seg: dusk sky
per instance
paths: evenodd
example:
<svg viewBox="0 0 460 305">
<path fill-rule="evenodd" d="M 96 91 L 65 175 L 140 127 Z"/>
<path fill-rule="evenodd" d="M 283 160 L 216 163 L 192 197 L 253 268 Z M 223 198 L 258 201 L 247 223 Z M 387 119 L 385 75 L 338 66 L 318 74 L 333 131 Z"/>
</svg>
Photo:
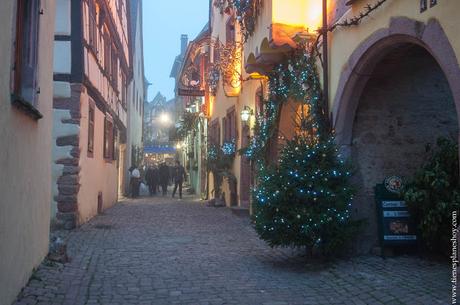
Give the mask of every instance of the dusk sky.
<svg viewBox="0 0 460 305">
<path fill-rule="evenodd" d="M 190 40 L 194 39 L 208 21 L 209 4 L 209 0 L 176 1 L 168 0 L 143 0 L 143 15 L 145 75 L 149 81 L 153 84 L 149 89 L 149 94 L 148 99 L 150 102 L 159 90 L 168 99 L 174 98 L 174 80 L 169 77 L 172 66 L 175 58 L 180 52 L 180 38 L 181 34 L 188 34 Z"/>
</svg>

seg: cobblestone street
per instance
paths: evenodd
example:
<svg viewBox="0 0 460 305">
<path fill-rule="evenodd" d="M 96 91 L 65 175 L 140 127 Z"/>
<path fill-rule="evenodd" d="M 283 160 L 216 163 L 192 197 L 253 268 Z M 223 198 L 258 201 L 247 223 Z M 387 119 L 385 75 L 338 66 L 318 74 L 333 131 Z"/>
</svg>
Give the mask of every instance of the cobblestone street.
<svg viewBox="0 0 460 305">
<path fill-rule="evenodd" d="M 339 262 L 324 268 L 307 267 L 291 250 L 272 250 L 258 239 L 246 218 L 235 216 L 229 209 L 207 207 L 191 200 L 180 201 L 161 198 L 151 198 L 122 202 L 73 232 L 69 235 L 68 250 L 72 262 L 63 265 L 44 263 L 35 273 L 15 304 L 105 304 L 109 305 L 140 304 L 268 304 L 272 305 L 293 304 L 406 304 L 422 305 L 448 304 L 450 295 L 449 268 L 439 264 L 406 257 L 383 259 L 376 257 L 359 257 L 349 262 Z"/>
</svg>

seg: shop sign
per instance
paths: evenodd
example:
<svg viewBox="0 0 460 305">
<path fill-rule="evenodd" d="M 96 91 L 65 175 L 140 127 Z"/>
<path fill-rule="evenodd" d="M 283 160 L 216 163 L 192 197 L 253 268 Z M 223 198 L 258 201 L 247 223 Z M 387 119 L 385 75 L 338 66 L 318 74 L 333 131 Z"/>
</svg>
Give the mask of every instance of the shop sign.
<svg viewBox="0 0 460 305">
<path fill-rule="evenodd" d="M 375 196 L 377 207 L 379 226 L 379 235 L 382 246 L 401 245 L 406 245 L 415 244 L 417 240 L 416 227 L 411 217 L 406 204 L 401 195 L 402 183 L 402 178 L 395 176 L 385 179 L 384 183 L 376 185 L 375 190 Z"/>
</svg>

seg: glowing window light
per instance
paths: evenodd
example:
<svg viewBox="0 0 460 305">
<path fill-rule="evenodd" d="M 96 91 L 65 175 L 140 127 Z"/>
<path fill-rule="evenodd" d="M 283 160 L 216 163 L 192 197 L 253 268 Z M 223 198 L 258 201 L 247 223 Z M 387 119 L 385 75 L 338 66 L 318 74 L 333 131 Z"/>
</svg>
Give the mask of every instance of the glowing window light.
<svg viewBox="0 0 460 305">
<path fill-rule="evenodd" d="M 272 22 L 275 23 L 282 24 L 294 27 L 300 27 L 312 32 L 321 27 L 322 21 L 322 0 L 272 0 Z"/>
</svg>

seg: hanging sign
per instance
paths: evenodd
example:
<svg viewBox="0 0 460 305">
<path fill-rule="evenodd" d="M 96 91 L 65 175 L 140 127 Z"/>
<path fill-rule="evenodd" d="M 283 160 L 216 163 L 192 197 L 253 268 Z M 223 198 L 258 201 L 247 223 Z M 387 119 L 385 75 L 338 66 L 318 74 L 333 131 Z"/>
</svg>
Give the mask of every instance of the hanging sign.
<svg viewBox="0 0 460 305">
<path fill-rule="evenodd" d="M 205 94 L 204 84 L 202 76 L 202 64 L 201 66 L 202 58 L 200 48 L 196 47 L 195 48 L 191 48 L 189 52 L 187 52 L 185 60 L 185 64 L 182 68 L 178 86 L 178 94 L 181 96 L 204 96 Z"/>
</svg>

